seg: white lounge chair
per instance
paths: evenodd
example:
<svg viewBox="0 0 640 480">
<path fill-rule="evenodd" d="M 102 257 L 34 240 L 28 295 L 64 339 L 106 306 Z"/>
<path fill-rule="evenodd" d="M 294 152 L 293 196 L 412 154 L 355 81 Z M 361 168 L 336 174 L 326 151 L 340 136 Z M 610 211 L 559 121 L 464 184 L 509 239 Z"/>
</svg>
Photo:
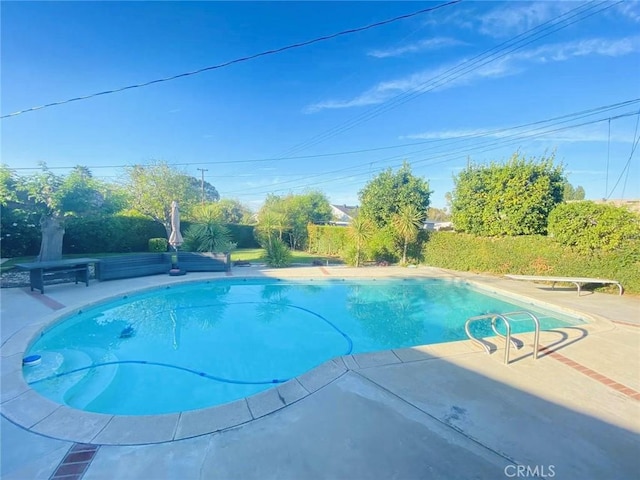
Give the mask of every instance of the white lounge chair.
<svg viewBox="0 0 640 480">
<path fill-rule="evenodd" d="M 580 277 L 560 277 L 544 276 L 522 275 L 504 275 L 508 278 L 517 280 L 540 281 L 552 282 L 552 288 L 554 288 L 556 283 L 561 282 L 572 283 L 576 285 L 579 296 L 581 292 L 581 285 L 590 283 L 599 284 L 614 284 L 618 286 L 620 295 L 622 295 L 624 291 L 623 287 L 618 281 L 614 280 L 596 278 Z"/>
</svg>

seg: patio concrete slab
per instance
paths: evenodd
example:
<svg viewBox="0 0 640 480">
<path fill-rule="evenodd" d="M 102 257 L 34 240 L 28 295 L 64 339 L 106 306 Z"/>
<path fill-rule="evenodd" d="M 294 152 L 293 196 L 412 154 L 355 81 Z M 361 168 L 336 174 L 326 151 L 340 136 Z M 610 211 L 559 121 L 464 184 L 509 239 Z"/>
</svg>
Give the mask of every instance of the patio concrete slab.
<svg viewBox="0 0 640 480">
<path fill-rule="evenodd" d="M 4 418 L 0 418 L 0 428 L 2 440 L 0 444 L 0 476 L 3 480 L 48 479 L 66 453 L 71 444 L 67 442 L 36 435 L 10 422 Z"/>
<path fill-rule="evenodd" d="M 196 438 L 155 445 L 122 447 L 112 446 L 101 446 L 89 468 L 82 480 L 167 480 L 224 479 L 216 472 L 209 472 L 205 475 L 201 468 L 210 446 L 210 436 Z"/>
<path fill-rule="evenodd" d="M 482 443 L 524 465 L 554 465 L 558 478 L 630 478 L 640 469 L 640 460 L 638 456 L 640 425 L 640 404 L 629 399 L 586 377 L 576 376 L 574 371 L 549 358 L 513 364 L 507 367 L 485 355 L 472 354 L 400 365 L 394 365 L 360 370 L 360 374 L 432 416 Z"/>
<path fill-rule="evenodd" d="M 584 341 L 577 342 L 560 352 L 579 363 L 593 365 L 597 372 L 639 391 L 640 391 L 640 349 L 640 336 L 637 327 L 616 326 L 616 329 L 605 333 L 598 333 L 594 334 Z M 627 364 L 629 368 L 621 369 L 620 365 Z"/>
<path fill-rule="evenodd" d="M 500 478 L 509 462 L 504 458 L 484 448 L 390 394 L 375 387 L 354 373 L 347 373 L 334 382 L 302 400 L 273 414 L 240 427 L 212 437 L 210 449 L 202 466 L 202 478 L 278 479 L 375 478 L 383 479 L 394 478 L 402 479 L 417 478 L 443 479 Z"/>
</svg>

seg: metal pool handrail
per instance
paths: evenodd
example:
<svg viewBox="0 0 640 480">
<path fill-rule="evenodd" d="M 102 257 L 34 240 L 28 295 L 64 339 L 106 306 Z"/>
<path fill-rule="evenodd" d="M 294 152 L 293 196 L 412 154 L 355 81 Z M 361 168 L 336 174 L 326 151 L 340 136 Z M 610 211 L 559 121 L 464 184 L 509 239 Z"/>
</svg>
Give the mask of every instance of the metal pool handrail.
<svg viewBox="0 0 640 480">
<path fill-rule="evenodd" d="M 491 319 L 491 327 L 495 334 L 500 337 L 505 339 L 505 352 L 504 363 L 509 365 L 509 359 L 510 347 L 512 344 L 518 349 L 518 345 L 511 339 L 511 321 L 522 321 L 522 319 L 509 318 L 518 315 L 527 315 L 534 323 L 535 327 L 534 334 L 533 357 L 535 361 L 538 357 L 540 324 L 538 319 L 533 313 L 526 311 L 516 311 L 503 314 L 493 313 L 470 317 L 465 323 L 465 332 L 470 339 L 484 348 L 487 353 L 491 353 L 489 347 L 479 339 L 473 336 L 470 330 L 470 325 L 477 321 Z M 496 328 L 496 323 L 499 318 L 504 322 L 506 330 L 506 335 L 502 335 Z"/>
</svg>

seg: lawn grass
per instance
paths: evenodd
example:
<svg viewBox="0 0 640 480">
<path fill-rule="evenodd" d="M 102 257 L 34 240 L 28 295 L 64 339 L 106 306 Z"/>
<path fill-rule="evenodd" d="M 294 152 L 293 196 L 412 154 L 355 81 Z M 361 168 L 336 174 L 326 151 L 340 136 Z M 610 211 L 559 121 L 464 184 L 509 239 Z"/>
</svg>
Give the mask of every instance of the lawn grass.
<svg viewBox="0 0 640 480">
<path fill-rule="evenodd" d="M 310 264 L 315 261 L 319 261 L 325 264 L 330 263 L 334 264 L 341 263 L 340 259 L 336 257 L 325 256 L 321 255 L 316 255 L 303 251 L 291 250 L 292 259 L 292 263 L 306 263 Z M 256 263 L 260 263 L 264 262 L 265 249 L 260 248 L 256 248 L 252 249 L 237 249 L 231 253 L 231 261 L 244 261 Z"/>
</svg>

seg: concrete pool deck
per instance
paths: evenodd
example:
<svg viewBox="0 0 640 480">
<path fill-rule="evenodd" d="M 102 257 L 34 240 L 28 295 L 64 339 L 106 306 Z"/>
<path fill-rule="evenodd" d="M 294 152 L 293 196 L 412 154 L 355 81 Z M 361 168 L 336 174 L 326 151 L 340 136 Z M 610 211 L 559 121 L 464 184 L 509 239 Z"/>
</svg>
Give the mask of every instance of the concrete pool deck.
<svg viewBox="0 0 640 480">
<path fill-rule="evenodd" d="M 0 472 L 1 479 L 61 478 L 114 479 L 375 478 L 514 478 L 520 472 L 558 478 L 633 478 L 640 469 L 640 300 L 634 297 L 585 293 L 578 297 L 574 288 L 550 290 L 549 286 L 431 268 L 385 268 L 307 267 L 273 270 L 257 267 L 234 267 L 232 277 L 272 276 L 281 278 L 422 277 L 455 279 L 532 302 L 590 316 L 589 323 L 542 333 L 541 344 L 548 347 L 537 361 L 532 360 L 530 347 L 512 351 L 512 363 L 504 366 L 501 350 L 489 355 L 469 341 L 341 357 L 276 388 L 243 400 L 212 409 L 160 417 L 79 419 L 84 413 L 49 402 L 17 381 L 16 376 L 27 340 L 53 318 L 87 304 L 134 290 L 200 279 L 225 278 L 225 274 L 189 274 L 184 277 L 153 276 L 120 281 L 92 282 L 89 287 L 71 284 L 51 286 L 44 295 L 24 289 L 1 289 L 2 384 Z"/>
</svg>

